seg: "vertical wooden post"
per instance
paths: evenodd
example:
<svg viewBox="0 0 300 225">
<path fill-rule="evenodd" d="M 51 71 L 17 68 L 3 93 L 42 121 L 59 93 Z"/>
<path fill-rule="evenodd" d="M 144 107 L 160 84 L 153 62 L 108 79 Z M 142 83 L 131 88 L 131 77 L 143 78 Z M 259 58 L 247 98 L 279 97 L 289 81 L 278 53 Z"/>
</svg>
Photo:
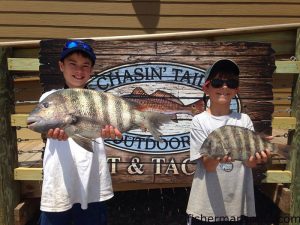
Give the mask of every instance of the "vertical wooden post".
<svg viewBox="0 0 300 225">
<path fill-rule="evenodd" d="M 14 209 L 19 201 L 20 190 L 18 183 L 14 179 L 14 168 L 16 168 L 18 163 L 17 155 L 16 132 L 11 126 L 11 122 L 10 115 L 14 111 L 13 90 L 13 82 L 11 77 L 8 73 L 7 66 L 7 58 L 8 50 L 4 48 L 0 48 L 0 225 L 14 225 Z"/>
<path fill-rule="evenodd" d="M 290 189 L 292 193 L 291 204 L 290 214 L 291 218 L 290 224 L 300 224 L 300 214 L 300 76 L 299 74 L 293 96 L 293 104 L 292 113 L 296 118 L 296 128 L 292 143 L 292 150 L 290 162 L 290 168 L 292 172 L 292 181 Z M 300 58 L 300 27 L 297 31 L 296 46 L 296 50 L 295 55 L 298 61 Z"/>
</svg>

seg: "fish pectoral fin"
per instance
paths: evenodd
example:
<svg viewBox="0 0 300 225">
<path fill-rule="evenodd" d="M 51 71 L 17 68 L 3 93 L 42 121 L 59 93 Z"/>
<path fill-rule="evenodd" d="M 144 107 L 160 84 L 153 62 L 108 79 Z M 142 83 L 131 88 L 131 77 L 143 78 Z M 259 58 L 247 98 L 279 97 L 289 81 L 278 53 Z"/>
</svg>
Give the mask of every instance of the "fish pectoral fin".
<svg viewBox="0 0 300 225">
<path fill-rule="evenodd" d="M 73 124 L 77 123 L 78 119 L 76 116 L 72 114 L 68 114 L 64 119 L 65 124 Z"/>
<path fill-rule="evenodd" d="M 93 152 L 93 148 L 91 139 L 85 137 L 77 134 L 77 135 L 72 136 L 72 139 L 80 146 L 86 150 L 90 152 Z"/>
</svg>

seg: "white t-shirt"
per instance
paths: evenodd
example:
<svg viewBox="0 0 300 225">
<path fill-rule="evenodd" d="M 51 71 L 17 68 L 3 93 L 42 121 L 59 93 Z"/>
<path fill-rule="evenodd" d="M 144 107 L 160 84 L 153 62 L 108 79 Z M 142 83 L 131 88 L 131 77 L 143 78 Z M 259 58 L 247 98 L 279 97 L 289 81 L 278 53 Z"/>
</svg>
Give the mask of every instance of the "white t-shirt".
<svg viewBox="0 0 300 225">
<path fill-rule="evenodd" d="M 244 165 L 242 161 L 235 161 L 231 163 L 220 163 L 217 168 L 217 172 L 207 172 L 204 167 L 201 160 L 199 160 L 202 155 L 200 150 L 204 141 L 209 134 L 216 129 L 224 125 L 233 125 L 247 128 L 253 130 L 253 124 L 249 116 L 245 114 L 232 112 L 231 114 L 224 116 L 214 116 L 206 112 L 196 115 L 193 119 L 191 128 L 190 157 L 191 161 L 195 159 L 197 163 L 187 208 L 187 213 L 191 216 L 197 219 L 210 222 L 221 221 L 226 217 L 230 219 L 238 219 L 242 215 L 251 217 L 255 216 L 255 203 L 252 170 Z"/>
<path fill-rule="evenodd" d="M 76 203 L 80 203 L 82 209 L 87 209 L 88 203 L 103 201 L 107 200 L 113 197 L 113 193 L 111 179 L 107 162 L 103 140 L 97 137 L 96 142 L 93 142 L 93 153 L 89 152 L 78 145 L 70 138 L 65 141 L 60 141 L 52 139 L 47 139 L 43 162 L 43 180 L 41 202 L 40 210 L 48 212 L 60 212 L 68 210 Z M 41 96 L 40 101 L 44 99 L 47 96 L 55 91 L 50 91 Z"/>
</svg>

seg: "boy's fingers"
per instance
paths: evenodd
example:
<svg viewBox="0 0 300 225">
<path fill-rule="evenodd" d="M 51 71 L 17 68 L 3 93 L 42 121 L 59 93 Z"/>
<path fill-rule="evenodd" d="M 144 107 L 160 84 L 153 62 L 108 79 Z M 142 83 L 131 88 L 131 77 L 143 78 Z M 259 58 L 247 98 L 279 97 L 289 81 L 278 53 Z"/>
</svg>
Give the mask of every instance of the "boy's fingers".
<svg viewBox="0 0 300 225">
<path fill-rule="evenodd" d="M 261 159 L 261 155 L 257 152 L 255 155 L 256 159 L 256 163 L 260 164 L 262 160 Z"/>
<path fill-rule="evenodd" d="M 61 130 L 60 128 L 57 128 L 53 129 L 49 129 L 49 131 L 47 133 L 47 137 L 49 138 L 61 140 L 67 140 L 68 138 L 67 134 L 63 131 L 65 130 Z"/>
<path fill-rule="evenodd" d="M 115 139 L 116 137 L 115 131 L 113 127 L 111 125 L 109 128 L 110 137 L 111 139 Z"/>
<path fill-rule="evenodd" d="M 54 139 L 58 139 L 59 131 L 58 127 L 57 129 L 56 127 L 51 134 L 50 137 Z"/>
<path fill-rule="evenodd" d="M 58 139 L 59 140 L 66 140 L 68 137 L 64 131 L 65 130 L 59 130 Z"/>
<path fill-rule="evenodd" d="M 265 152 L 268 158 L 271 157 L 271 151 L 269 149 L 265 149 Z"/>
<path fill-rule="evenodd" d="M 265 152 L 266 151 L 261 151 L 260 153 L 261 157 L 261 161 L 265 163 L 266 161 L 267 163 L 267 158 L 268 160 L 267 155 Z"/>
<path fill-rule="evenodd" d="M 250 156 L 249 161 L 249 162 L 253 162 L 255 160 L 254 156 Z"/>
<path fill-rule="evenodd" d="M 107 137 L 105 128 L 104 127 L 101 131 L 101 136 L 102 138 L 106 138 Z"/>
<path fill-rule="evenodd" d="M 53 132 L 54 130 L 53 129 L 49 129 L 47 133 L 47 137 L 51 138 L 53 136 Z"/>
<path fill-rule="evenodd" d="M 116 128 L 114 129 L 116 137 L 119 139 L 123 138 L 122 137 L 122 133 Z"/>
<path fill-rule="evenodd" d="M 118 138 L 120 139 L 122 138 L 122 134 L 118 129 L 113 127 L 113 126 L 106 125 L 105 128 L 102 129 L 101 136 L 103 138 L 109 138 L 114 139 Z"/>
</svg>

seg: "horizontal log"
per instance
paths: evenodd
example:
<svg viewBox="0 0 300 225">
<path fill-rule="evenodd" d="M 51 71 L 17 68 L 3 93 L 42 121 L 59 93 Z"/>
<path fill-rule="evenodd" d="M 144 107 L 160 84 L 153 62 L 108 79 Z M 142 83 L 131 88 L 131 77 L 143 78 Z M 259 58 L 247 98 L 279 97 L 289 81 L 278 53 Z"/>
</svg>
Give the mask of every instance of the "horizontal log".
<svg viewBox="0 0 300 225">
<path fill-rule="evenodd" d="M 12 114 L 11 117 L 11 125 L 14 126 L 19 127 L 17 126 L 23 127 L 27 127 L 27 120 L 28 114 Z"/>
<path fill-rule="evenodd" d="M 36 107 L 37 103 L 22 103 L 20 104 L 16 104 L 15 107 L 15 113 L 20 114 L 30 113 L 35 107 Z"/>
<path fill-rule="evenodd" d="M 274 73 L 277 74 L 285 73 L 288 74 L 299 74 L 300 72 L 300 61 L 276 61 L 275 63 L 277 68 L 276 69 Z"/>
<path fill-rule="evenodd" d="M 17 138 L 32 140 L 32 139 L 37 140 L 42 140 L 42 138 L 41 134 L 33 131 L 27 128 L 23 128 L 18 130 L 17 131 Z M 28 149 L 28 147 L 26 146 L 21 145 L 21 149 L 25 149 L 24 148 Z"/>
<path fill-rule="evenodd" d="M 272 122 L 272 127 L 278 129 L 295 129 L 296 125 L 296 118 L 294 117 L 273 117 Z"/>
<path fill-rule="evenodd" d="M 291 183 L 291 178 L 292 176 L 291 171 L 285 170 L 284 171 L 278 170 L 267 170 L 265 176 L 266 176 L 262 181 L 262 183 Z"/>
<path fill-rule="evenodd" d="M 274 111 L 274 106 L 272 102 L 270 101 L 264 101 L 261 99 L 255 100 L 251 99 L 251 100 L 241 98 L 241 104 L 242 112 L 248 114 L 252 120 L 271 120 L 273 111 Z"/>
<path fill-rule="evenodd" d="M 30 58 L 8 58 L 8 70 L 13 71 L 39 71 L 39 61 L 38 59 Z"/>
<path fill-rule="evenodd" d="M 42 180 L 43 175 L 42 174 L 42 168 L 31 168 L 19 167 L 14 170 L 14 179 L 17 180 Z"/>
<path fill-rule="evenodd" d="M 191 56 L 195 55 L 199 56 L 203 56 L 207 55 L 212 56 L 211 48 L 213 51 L 213 55 L 216 56 L 228 55 L 237 56 L 265 55 L 270 56 L 275 52 L 272 49 L 270 44 L 263 43 L 245 42 L 204 42 L 200 43 L 196 42 L 184 42 L 180 43 L 174 42 L 158 42 L 157 45 L 157 55 L 187 55 Z"/>
<path fill-rule="evenodd" d="M 163 16 L 170 15 L 174 16 L 177 15 L 211 15 L 211 8 L 213 4 L 215 15 L 251 15 L 255 16 L 260 15 L 270 16 L 270 15 L 293 16 L 298 16 L 297 11 L 300 11 L 300 4 L 278 4 L 278 2 L 271 1 L 267 2 L 255 2 L 251 1 L 251 8 L 246 2 L 238 1 L 227 1 L 225 5 L 223 1 L 208 2 L 206 1 L 191 1 L 185 2 L 184 7 L 182 7 L 182 1 L 176 0 L 178 1 L 161 1 L 157 2 L 149 1 L 139 1 L 135 2 L 123 1 L 97 2 L 73 2 L 71 6 L 70 6 L 69 2 L 43 1 L 26 1 L 21 5 L 16 1 L 2 1 L 1 4 L 0 12 L 17 12 L 40 13 L 46 13 L 93 14 L 124 15 L 156 15 L 159 9 L 159 14 Z"/>
<path fill-rule="evenodd" d="M 147 29 L 162 28 L 169 29 L 181 27 L 187 29 L 201 28 L 206 29 L 242 27 L 254 25 L 266 25 L 288 23 L 295 23 L 299 22 L 299 17 L 278 17 L 277 15 L 273 15 L 266 17 L 263 15 L 258 16 L 242 15 L 237 19 L 233 16 L 203 15 L 200 20 L 198 15 L 184 16 L 185 15 L 171 16 L 163 16 L 159 17 L 156 15 L 141 15 L 137 16 L 127 15 L 120 15 L 112 16 L 100 14 L 93 15 L 89 14 L 48 14 L 44 13 L 40 14 L 35 14 L 22 12 L 20 13 L 0 13 L 0 25 L 13 25 L 18 26 L 21 24 L 24 26 L 57 26 L 57 24 L 63 27 L 86 27 L 91 29 L 96 28 L 124 28 Z"/>
<path fill-rule="evenodd" d="M 236 38 L 230 39 L 236 35 L 242 36 L 255 34 L 255 37 L 259 37 L 262 34 L 276 38 L 279 35 L 273 35 L 273 31 L 282 34 L 289 34 L 289 40 L 294 40 L 295 35 L 295 31 L 300 25 L 300 23 L 284 23 L 282 24 L 253 26 L 222 29 L 202 30 L 198 28 L 194 31 L 185 31 L 179 32 L 180 28 L 176 28 L 173 32 L 169 29 L 168 31 L 159 29 L 152 30 L 154 34 L 145 34 L 146 31 L 142 30 L 132 30 L 104 29 L 92 30 L 88 28 L 69 28 L 61 27 L 63 28 L 33 27 L 28 26 L 26 30 L 22 26 L 6 27 L 8 26 L 2 27 L 0 26 L 3 31 L 2 38 L 3 39 L 14 37 L 14 39 L 19 38 L 24 38 L 25 37 L 30 40 L 1 42 L 0 46 L 21 47 L 39 47 L 40 40 L 31 40 L 33 39 L 41 39 L 38 37 L 43 37 L 46 33 L 48 38 L 84 38 L 89 37 L 95 40 L 107 41 L 134 40 L 182 40 L 193 39 L 202 40 L 206 38 L 215 40 L 219 38 L 222 40 L 236 40 Z M 284 45 L 284 48 L 281 48 L 285 54 L 294 54 L 294 45 L 289 45 L 290 41 L 285 41 L 288 46 Z M 280 46 L 282 46 L 282 38 L 280 38 Z M 249 41 L 248 37 L 245 41 Z M 28 29 L 31 29 L 29 33 Z M 264 42 L 270 42 L 269 40 Z"/>
<path fill-rule="evenodd" d="M 34 82 L 38 82 L 40 81 L 40 77 L 38 76 L 32 76 L 28 77 L 18 77 L 14 79 L 14 82 L 17 83 Z M 10 58 L 10 60 L 14 61 L 20 59 L 18 58 Z M 8 61 L 8 66 L 10 66 L 10 64 Z M 34 58 L 33 60 L 35 60 Z"/>
<path fill-rule="evenodd" d="M 240 0 L 190 0 L 187 2 L 192 3 L 223 3 L 221 4 L 228 3 L 240 3 L 238 4 L 245 3 L 253 3 L 272 4 L 280 4 L 283 2 L 279 0 L 244 0 L 246 1 Z M 166 3 L 182 3 L 182 0 L 161 0 L 160 2 L 165 4 Z M 283 3 L 288 4 L 292 4 L 299 3 L 299 1 L 297 0 L 287 0 Z M 112 2 L 110 3 L 119 2 L 128 2 L 128 0 L 110 0 L 105 2 Z M 16 2 L 23 1 L 25 2 L 29 0 L 15 0 L 11 2 Z M 143 0 L 139 2 L 151 2 L 151 0 Z M 40 1 L 35 1 L 38 2 L 42 2 Z M 6 1 L 9 2 L 11 1 Z"/>
<path fill-rule="evenodd" d="M 275 105 L 274 107 L 274 111 L 272 115 L 274 117 L 290 117 L 291 115 L 291 106 L 289 105 Z"/>
<path fill-rule="evenodd" d="M 292 93 L 273 93 L 273 103 L 276 105 L 291 105 Z"/>
<path fill-rule="evenodd" d="M 273 83 L 272 81 L 273 87 L 273 92 L 276 93 L 292 93 L 292 91 L 293 83 L 295 79 L 295 75 L 291 74 L 285 74 L 287 73 L 279 74 L 275 74 L 274 72 L 273 77 Z M 278 62 L 277 60 L 276 63 Z"/>
</svg>

